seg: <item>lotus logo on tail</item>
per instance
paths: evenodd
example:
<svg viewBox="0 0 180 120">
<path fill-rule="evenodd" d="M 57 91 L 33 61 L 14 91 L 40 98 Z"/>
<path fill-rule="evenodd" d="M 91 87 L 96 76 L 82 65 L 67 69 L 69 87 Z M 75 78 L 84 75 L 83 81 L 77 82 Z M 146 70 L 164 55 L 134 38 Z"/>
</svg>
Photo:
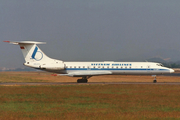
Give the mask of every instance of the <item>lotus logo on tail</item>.
<svg viewBox="0 0 180 120">
<path fill-rule="evenodd" d="M 40 61 L 43 57 L 43 53 L 40 51 L 38 51 L 38 47 L 36 46 L 33 53 L 31 57 L 33 57 L 31 58 L 37 60 L 35 61 Z"/>
</svg>

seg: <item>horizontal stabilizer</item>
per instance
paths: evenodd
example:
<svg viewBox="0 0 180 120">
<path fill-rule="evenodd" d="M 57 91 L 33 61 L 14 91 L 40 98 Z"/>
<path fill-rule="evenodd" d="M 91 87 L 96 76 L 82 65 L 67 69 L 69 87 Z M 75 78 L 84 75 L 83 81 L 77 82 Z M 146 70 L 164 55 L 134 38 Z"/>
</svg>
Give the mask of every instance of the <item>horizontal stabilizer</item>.
<svg viewBox="0 0 180 120">
<path fill-rule="evenodd" d="M 46 44 L 46 42 L 42 42 L 30 41 L 12 41 L 14 42 L 10 41 L 4 41 L 2 42 L 7 42 L 8 43 L 17 45 L 22 44 Z"/>
<path fill-rule="evenodd" d="M 82 71 L 80 72 L 74 72 L 67 74 L 61 74 L 59 75 L 64 76 L 77 77 L 90 76 L 106 75 L 109 75 L 113 73 L 109 71 Z"/>
</svg>

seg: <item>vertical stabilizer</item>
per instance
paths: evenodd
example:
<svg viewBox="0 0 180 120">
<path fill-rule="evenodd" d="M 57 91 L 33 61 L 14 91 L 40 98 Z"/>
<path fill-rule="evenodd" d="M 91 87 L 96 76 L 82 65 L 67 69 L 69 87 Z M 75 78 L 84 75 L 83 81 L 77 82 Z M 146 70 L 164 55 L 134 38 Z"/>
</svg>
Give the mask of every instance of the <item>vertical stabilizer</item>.
<svg viewBox="0 0 180 120">
<path fill-rule="evenodd" d="M 27 41 L 12 42 L 8 41 L 5 41 L 3 42 L 7 42 L 11 44 L 19 45 L 21 50 L 22 50 L 23 55 L 26 62 L 23 64 L 26 66 L 38 69 L 49 71 L 53 71 L 64 70 L 65 68 L 65 63 L 64 65 L 63 61 L 50 58 L 44 54 L 42 50 L 36 45 L 39 44 L 46 44 L 43 42 Z"/>
<path fill-rule="evenodd" d="M 24 57 L 25 61 L 28 62 L 45 62 L 51 60 L 51 58 L 50 58 L 44 54 L 42 50 L 36 45 L 39 44 L 45 44 L 44 42 L 40 42 L 28 41 L 21 41 L 17 42 L 3 41 L 6 42 L 13 44 L 18 45 L 19 45 Z"/>
</svg>

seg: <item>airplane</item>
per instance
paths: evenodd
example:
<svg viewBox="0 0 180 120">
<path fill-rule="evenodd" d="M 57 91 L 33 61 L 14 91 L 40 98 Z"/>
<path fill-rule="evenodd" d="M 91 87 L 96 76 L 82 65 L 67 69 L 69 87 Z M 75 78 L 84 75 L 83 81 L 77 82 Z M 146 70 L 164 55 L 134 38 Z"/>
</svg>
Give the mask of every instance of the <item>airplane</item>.
<svg viewBox="0 0 180 120">
<path fill-rule="evenodd" d="M 67 62 L 60 60 L 53 59 L 49 57 L 45 54 L 43 52 L 37 45 L 38 44 L 46 44 L 45 42 L 27 41 L 14 41 L 16 42 L 8 41 L 3 41 L 12 44 L 19 45 L 24 57 L 25 61 L 24 65 L 33 68 L 49 72 L 55 73 L 62 76 L 78 77 L 82 77 L 82 79 L 78 79 L 76 83 L 87 83 L 89 78 L 93 76 L 106 75 L 154 75 L 155 77 L 156 78 L 152 81 L 155 83 L 157 82 L 156 77 L 156 75 L 172 73 L 174 72 L 174 70 L 163 66 L 161 63 L 151 62 L 115 62 L 111 61 L 95 62 Z"/>
</svg>

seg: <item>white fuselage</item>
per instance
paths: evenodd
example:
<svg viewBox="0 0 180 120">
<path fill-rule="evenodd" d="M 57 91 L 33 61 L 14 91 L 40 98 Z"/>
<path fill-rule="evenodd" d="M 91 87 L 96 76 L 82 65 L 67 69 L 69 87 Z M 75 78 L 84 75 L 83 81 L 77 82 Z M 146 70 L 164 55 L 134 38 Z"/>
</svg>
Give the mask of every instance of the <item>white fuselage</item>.
<svg viewBox="0 0 180 120">
<path fill-rule="evenodd" d="M 65 69 L 63 70 L 54 70 L 49 72 L 54 72 L 60 74 L 68 74 L 76 72 L 93 72 L 91 71 L 98 72 L 102 72 L 107 71 L 111 73 L 111 75 L 118 75 L 116 74 L 123 75 L 123 74 L 130 75 L 137 74 L 150 75 L 165 74 L 174 72 L 175 71 L 169 68 L 163 67 L 162 64 L 158 63 L 150 62 L 113 62 L 109 61 L 111 62 L 64 62 L 65 66 Z M 73 77 L 79 77 L 75 75 L 74 75 Z M 48 71 L 47 69 L 46 71 Z"/>
</svg>

